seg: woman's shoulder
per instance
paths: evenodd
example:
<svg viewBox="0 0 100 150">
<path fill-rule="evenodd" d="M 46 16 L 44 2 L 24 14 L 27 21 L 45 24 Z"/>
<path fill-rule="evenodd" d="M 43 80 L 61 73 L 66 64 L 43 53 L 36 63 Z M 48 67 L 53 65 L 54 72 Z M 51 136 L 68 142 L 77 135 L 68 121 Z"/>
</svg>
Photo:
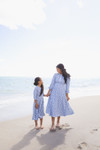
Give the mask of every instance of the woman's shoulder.
<svg viewBox="0 0 100 150">
<path fill-rule="evenodd" d="M 59 75 L 59 73 L 54 73 L 54 77 L 55 76 Z"/>
<path fill-rule="evenodd" d="M 70 81 L 72 79 L 69 77 L 67 77 L 67 81 Z"/>
<path fill-rule="evenodd" d="M 59 73 L 54 73 L 53 78 L 55 78 L 58 74 Z"/>
</svg>

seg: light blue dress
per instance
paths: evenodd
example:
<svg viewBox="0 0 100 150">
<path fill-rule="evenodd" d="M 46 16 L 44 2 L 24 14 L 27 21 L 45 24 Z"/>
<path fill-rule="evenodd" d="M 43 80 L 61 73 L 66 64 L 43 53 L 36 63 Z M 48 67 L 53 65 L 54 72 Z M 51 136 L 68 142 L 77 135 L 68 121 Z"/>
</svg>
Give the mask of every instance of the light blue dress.
<svg viewBox="0 0 100 150">
<path fill-rule="evenodd" d="M 35 107 L 35 101 L 33 103 L 33 113 L 32 120 L 38 120 L 38 118 L 43 118 L 44 114 L 45 116 L 44 111 L 44 102 L 43 93 L 40 97 L 41 87 L 37 86 L 36 86 L 34 90 L 33 95 L 34 100 L 38 100 L 37 101 L 38 105 L 39 103 L 39 107 L 37 110 Z"/>
<path fill-rule="evenodd" d="M 64 76 L 63 78 L 62 74 L 56 73 L 54 75 L 51 83 L 49 89 L 51 89 L 51 95 L 49 97 L 46 109 L 46 114 L 47 112 L 50 116 L 54 117 L 63 116 L 70 115 L 74 114 L 74 112 L 71 107 L 68 101 L 67 100 L 66 93 L 70 93 L 69 92 L 70 78 L 67 78 L 67 83 L 65 83 Z"/>
</svg>

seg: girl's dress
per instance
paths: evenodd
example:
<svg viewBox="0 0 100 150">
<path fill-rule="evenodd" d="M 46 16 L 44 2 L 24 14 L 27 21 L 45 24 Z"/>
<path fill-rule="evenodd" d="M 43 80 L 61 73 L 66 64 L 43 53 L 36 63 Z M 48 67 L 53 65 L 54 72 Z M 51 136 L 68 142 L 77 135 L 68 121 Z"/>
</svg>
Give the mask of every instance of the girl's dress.
<svg viewBox="0 0 100 150">
<path fill-rule="evenodd" d="M 51 89 L 51 95 L 49 97 L 46 109 L 46 114 L 47 112 L 50 116 L 54 117 L 63 116 L 70 115 L 74 114 L 74 112 L 71 107 L 68 101 L 67 100 L 66 93 L 70 93 L 69 92 L 70 78 L 67 78 L 67 83 L 65 83 L 64 77 L 60 74 L 59 73 L 55 73 L 53 77 L 52 81 L 49 88 Z"/>
<path fill-rule="evenodd" d="M 36 86 L 34 90 L 33 96 L 34 100 L 36 100 L 38 101 L 36 102 L 40 105 L 39 106 L 37 110 L 35 106 L 35 101 L 34 101 L 33 106 L 33 113 L 32 120 L 38 120 L 38 118 L 43 118 L 44 114 L 45 116 L 44 111 L 44 104 L 43 93 L 40 97 L 41 87 L 37 86 Z"/>
</svg>

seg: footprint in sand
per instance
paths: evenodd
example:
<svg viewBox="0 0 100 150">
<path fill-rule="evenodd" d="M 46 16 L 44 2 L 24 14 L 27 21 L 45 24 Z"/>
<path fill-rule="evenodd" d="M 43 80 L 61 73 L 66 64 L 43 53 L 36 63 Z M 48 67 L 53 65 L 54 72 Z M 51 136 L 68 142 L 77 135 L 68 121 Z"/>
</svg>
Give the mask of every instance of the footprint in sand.
<svg viewBox="0 0 100 150">
<path fill-rule="evenodd" d="M 64 129 L 70 126 L 70 125 L 66 123 L 64 124 L 60 125 L 62 126 L 56 127 L 56 128 L 60 130 L 64 128 Z"/>
<path fill-rule="evenodd" d="M 66 123 L 64 124 L 62 124 L 61 127 L 69 127 L 70 125 Z"/>
<path fill-rule="evenodd" d="M 96 150 L 100 150 L 100 146 L 95 146 L 99 149 Z"/>
<path fill-rule="evenodd" d="M 98 129 L 93 129 L 93 131 L 98 131 Z"/>
<path fill-rule="evenodd" d="M 94 129 L 89 133 L 93 133 L 92 134 L 97 131 L 98 131 L 98 129 Z"/>
<path fill-rule="evenodd" d="M 88 144 L 86 142 L 82 142 L 82 144 L 81 142 L 77 148 L 79 150 L 87 150 L 88 146 Z"/>
</svg>

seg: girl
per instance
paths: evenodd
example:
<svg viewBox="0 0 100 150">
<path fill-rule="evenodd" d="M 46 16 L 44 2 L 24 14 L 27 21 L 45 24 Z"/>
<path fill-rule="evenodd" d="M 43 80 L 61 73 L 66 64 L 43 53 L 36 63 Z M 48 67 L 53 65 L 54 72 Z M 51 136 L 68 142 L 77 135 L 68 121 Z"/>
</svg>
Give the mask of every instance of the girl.
<svg viewBox="0 0 100 150">
<path fill-rule="evenodd" d="M 46 111 L 46 113 L 47 113 L 51 116 L 52 122 L 51 131 L 54 131 L 55 129 L 55 117 L 57 117 L 57 122 L 56 127 L 59 128 L 60 128 L 60 117 L 63 116 L 74 114 L 74 112 L 69 104 L 68 100 L 70 99 L 68 94 L 69 92 L 70 78 L 70 74 L 67 73 L 65 68 L 63 64 L 60 64 L 56 66 L 57 72 L 59 73 L 54 74 L 51 84 L 49 88 L 49 90 L 47 94 L 47 96 L 50 96 L 48 100 Z"/>
<path fill-rule="evenodd" d="M 34 84 L 36 86 L 34 90 L 33 97 L 34 97 L 33 112 L 32 120 L 35 120 L 35 128 L 38 129 L 39 129 L 38 124 L 38 118 L 40 118 L 40 128 L 43 129 L 43 116 L 45 115 L 44 112 L 44 101 L 43 96 L 47 96 L 43 94 L 44 88 L 42 79 L 39 77 L 37 77 L 36 79 L 35 77 Z"/>
</svg>

